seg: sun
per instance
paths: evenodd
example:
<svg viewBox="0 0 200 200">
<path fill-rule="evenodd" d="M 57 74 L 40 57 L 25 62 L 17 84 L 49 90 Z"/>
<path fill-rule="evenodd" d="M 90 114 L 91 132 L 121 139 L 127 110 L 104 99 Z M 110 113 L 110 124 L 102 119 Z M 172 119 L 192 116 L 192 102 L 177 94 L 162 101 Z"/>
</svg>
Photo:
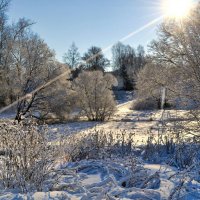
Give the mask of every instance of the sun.
<svg viewBox="0 0 200 200">
<path fill-rule="evenodd" d="M 193 0 L 164 0 L 163 5 L 164 15 L 168 17 L 175 18 L 183 18 L 187 17 L 191 8 L 193 4 Z"/>
</svg>

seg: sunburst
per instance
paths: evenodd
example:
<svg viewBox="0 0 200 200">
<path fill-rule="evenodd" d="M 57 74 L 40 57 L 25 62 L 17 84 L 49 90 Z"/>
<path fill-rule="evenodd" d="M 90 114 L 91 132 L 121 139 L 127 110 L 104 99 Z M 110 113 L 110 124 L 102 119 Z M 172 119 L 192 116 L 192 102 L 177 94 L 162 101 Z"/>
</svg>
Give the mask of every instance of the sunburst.
<svg viewBox="0 0 200 200">
<path fill-rule="evenodd" d="M 190 11 L 192 7 L 194 2 L 192 1 L 194 0 L 163 0 L 163 6 L 162 4 L 163 9 L 162 7 L 165 16 L 178 19 L 184 18 L 188 16 Z"/>
</svg>

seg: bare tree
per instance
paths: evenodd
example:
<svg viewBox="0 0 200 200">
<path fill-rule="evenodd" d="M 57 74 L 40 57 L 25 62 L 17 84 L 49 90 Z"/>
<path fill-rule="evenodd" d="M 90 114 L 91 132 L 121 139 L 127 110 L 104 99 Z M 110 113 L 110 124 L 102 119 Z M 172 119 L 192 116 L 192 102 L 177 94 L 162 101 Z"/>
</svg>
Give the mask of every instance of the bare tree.
<svg viewBox="0 0 200 200">
<path fill-rule="evenodd" d="M 69 106 L 65 106 L 63 105 L 67 100 L 66 95 L 68 84 L 67 67 L 62 65 L 55 60 L 55 54 L 41 38 L 36 34 L 32 32 L 31 28 L 32 22 L 22 18 L 18 22 L 11 25 L 7 23 L 6 11 L 10 1 L 0 1 L 0 81 L 1 85 L 0 92 L 0 103 L 2 107 L 13 102 L 18 101 L 16 108 L 17 111 L 16 116 L 16 120 L 21 121 L 22 118 L 27 116 L 42 117 L 46 116 L 50 112 L 57 113 L 54 100 L 57 101 L 55 97 L 60 97 L 60 105 L 63 104 L 62 114 L 58 115 L 64 117 L 64 111 L 69 111 Z M 50 80 L 63 73 L 63 72 L 67 75 L 59 79 L 56 83 L 46 86 L 46 85 Z"/>
<path fill-rule="evenodd" d="M 0 13 L 2 18 L 2 15 L 5 15 L 6 11 L 7 11 L 10 4 L 11 0 L 1 0 L 0 3 Z"/>
<path fill-rule="evenodd" d="M 151 47 L 153 58 L 159 63 L 166 67 L 174 67 L 180 73 L 175 83 L 173 83 L 177 85 L 178 90 L 176 90 L 177 95 L 181 96 L 186 99 L 186 98 L 192 100 L 198 106 L 200 102 L 200 78 L 199 80 L 200 74 L 200 22 L 199 24 L 200 16 L 199 10 L 200 8 L 200 4 L 196 4 L 198 5 L 191 11 L 190 16 L 186 18 L 179 22 L 175 20 L 167 20 L 160 26 L 159 31 L 159 39 L 152 42 Z"/>
<path fill-rule="evenodd" d="M 54 54 L 48 47 L 37 35 L 33 34 L 28 31 L 25 31 L 17 38 L 14 47 L 11 52 L 13 60 L 13 68 L 10 74 L 13 85 L 16 97 L 19 100 L 17 106 L 17 113 L 16 118 L 19 122 L 22 116 L 26 115 L 30 110 L 33 106 L 35 101 L 37 98 L 39 92 L 45 88 L 42 87 L 34 93 L 32 92 L 44 84 L 49 80 L 50 76 L 49 71 L 50 73 L 49 67 L 50 63 L 54 61 Z M 21 100 L 19 98 L 26 96 L 27 94 L 29 98 L 25 98 Z"/>
<path fill-rule="evenodd" d="M 75 90 L 77 94 L 79 100 L 79 104 L 80 108 L 84 114 L 85 115 L 86 115 L 89 120 L 99 120 L 103 121 L 110 118 L 110 116 L 114 113 L 116 104 L 115 103 L 113 95 L 111 90 L 116 81 L 114 77 L 110 74 L 105 74 L 105 75 L 100 71 L 92 71 L 94 72 L 88 71 L 90 72 L 86 71 L 84 73 L 83 71 L 75 81 Z"/>
<path fill-rule="evenodd" d="M 66 64 L 72 69 L 76 68 L 76 66 L 77 68 L 80 61 L 81 57 L 80 58 L 80 53 L 78 52 L 78 48 L 76 46 L 74 42 L 73 42 L 68 51 L 64 56 L 63 59 Z"/>
<path fill-rule="evenodd" d="M 199 108 L 200 98 L 199 94 L 200 82 L 199 80 L 200 72 L 199 68 L 200 64 L 199 60 L 200 60 L 199 54 L 200 50 L 200 33 L 199 35 L 200 27 L 199 22 L 200 16 L 198 10 L 200 6 L 198 3 L 197 7 L 192 10 L 189 17 L 185 19 L 178 23 L 176 20 L 172 20 L 168 19 L 161 25 L 158 31 L 158 41 L 153 41 L 150 47 L 151 51 L 151 60 L 139 74 L 137 79 L 137 83 L 138 95 L 140 99 L 146 99 L 155 101 L 160 102 L 161 90 L 160 92 L 161 87 L 165 87 L 167 90 L 167 99 L 170 100 L 174 99 L 175 100 L 180 99 L 179 104 L 181 103 L 185 106 L 192 105 Z"/>
<path fill-rule="evenodd" d="M 18 23 L 10 25 L 8 24 L 6 12 L 10 1 L 3 0 L 1 1 L 0 2 L 0 82 L 3 87 L 0 88 L 0 94 L 1 104 L 4 105 L 11 103 L 14 99 L 14 97 L 12 87 L 10 87 L 10 80 L 9 76 L 10 72 L 12 69 L 13 57 L 12 59 L 11 51 L 14 47 L 15 42 L 18 36 L 22 34 L 22 32 L 26 30 L 32 23 L 29 21 L 22 19 L 19 20 Z"/>
<path fill-rule="evenodd" d="M 174 92 L 176 89 L 176 85 L 174 84 L 177 80 L 177 76 L 179 75 L 177 70 L 171 66 L 172 67 L 168 67 L 164 66 L 160 63 L 158 63 L 149 59 L 149 60 L 143 69 L 138 73 L 137 78 L 136 84 L 137 94 L 137 99 L 138 99 L 136 103 L 134 103 L 134 108 L 137 109 L 151 109 L 160 108 L 161 106 L 161 102 L 162 88 L 165 88 L 166 92 L 165 96 L 166 96 L 164 104 L 164 106 L 169 106 L 169 101 L 172 105 L 175 101 L 176 96 Z"/>
<path fill-rule="evenodd" d="M 70 71 L 67 67 L 67 66 L 58 62 L 53 62 L 55 63 L 51 63 L 51 67 L 49 67 L 54 69 L 49 73 L 49 78 L 50 80 L 54 79 L 62 74 L 66 75 L 59 78 L 59 79 L 47 87 L 41 90 L 38 94 L 33 105 L 36 107 L 32 110 L 36 111 L 36 109 L 40 116 L 40 119 L 46 120 L 50 120 L 63 121 L 68 119 L 70 113 L 75 106 L 74 93 L 71 88 L 71 82 L 69 81 L 70 75 Z"/>
</svg>

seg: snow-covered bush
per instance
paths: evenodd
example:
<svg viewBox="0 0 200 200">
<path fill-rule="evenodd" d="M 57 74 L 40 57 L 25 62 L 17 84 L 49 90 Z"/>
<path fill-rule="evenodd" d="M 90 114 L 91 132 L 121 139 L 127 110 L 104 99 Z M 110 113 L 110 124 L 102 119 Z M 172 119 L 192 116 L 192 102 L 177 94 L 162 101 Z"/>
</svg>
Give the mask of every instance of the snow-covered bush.
<svg viewBox="0 0 200 200">
<path fill-rule="evenodd" d="M 62 139 L 62 146 L 64 149 L 65 155 L 67 159 L 67 160 L 74 161 L 86 159 L 102 159 L 111 157 L 120 156 L 122 157 L 132 155 L 135 147 L 134 138 L 134 133 L 129 132 L 121 130 L 117 132 L 93 129 L 88 131 L 83 132 L 79 135 L 72 135 Z"/>
<path fill-rule="evenodd" d="M 116 105 L 115 101 L 113 96 L 112 87 L 116 82 L 116 79 L 110 74 L 105 74 L 104 76 L 103 72 L 99 71 L 83 71 L 74 82 L 75 88 L 77 94 L 77 98 L 79 102 L 79 106 L 84 115 L 90 120 L 95 121 L 103 121 L 110 118 L 113 113 L 114 113 Z"/>
<path fill-rule="evenodd" d="M 150 98 L 146 98 L 148 99 L 138 99 L 135 101 L 134 101 L 133 105 L 133 109 L 136 110 L 153 110 L 158 108 L 158 101 L 157 103 L 154 99 Z"/>
<path fill-rule="evenodd" d="M 39 127 L 35 124 L 27 120 L 24 124 L 16 124 L 13 122 L 0 123 L 0 186 L 5 189 L 8 188 L 15 188 L 25 192 L 33 190 L 41 191 L 43 187 L 43 183 L 46 179 L 48 174 L 50 173 L 54 166 L 55 154 L 55 148 L 48 143 L 47 133 L 47 129 Z"/>
<path fill-rule="evenodd" d="M 165 159 L 169 157 L 169 155 L 173 155 L 175 151 L 175 143 L 173 139 L 173 135 L 169 134 L 170 133 L 163 135 L 159 135 L 161 136 L 157 138 L 156 139 L 154 135 L 149 135 L 149 137 L 148 137 L 145 145 L 143 146 L 144 150 L 142 154 L 143 159 L 149 161 L 147 162 L 156 163 L 162 163 L 160 162 L 167 160 Z"/>
<path fill-rule="evenodd" d="M 181 170 L 183 170 L 191 166 L 198 160 L 200 161 L 200 155 L 199 157 L 200 150 L 200 146 L 195 137 L 190 138 L 184 137 L 188 130 L 183 127 L 181 129 L 180 126 L 178 130 L 174 129 L 169 129 L 162 127 L 162 134 L 160 134 L 156 139 L 153 134 L 149 136 L 146 145 L 143 146 L 144 150 L 142 155 L 143 159 L 149 161 L 147 162 L 156 163 L 160 163 L 164 162 L 172 166 L 174 166 Z"/>
</svg>

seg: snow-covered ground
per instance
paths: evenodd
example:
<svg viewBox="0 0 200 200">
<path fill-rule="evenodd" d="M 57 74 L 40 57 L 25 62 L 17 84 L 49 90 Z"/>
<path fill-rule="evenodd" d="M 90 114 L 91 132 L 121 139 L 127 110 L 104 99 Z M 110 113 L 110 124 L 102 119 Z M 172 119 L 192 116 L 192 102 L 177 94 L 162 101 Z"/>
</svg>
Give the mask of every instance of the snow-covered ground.
<svg viewBox="0 0 200 200">
<path fill-rule="evenodd" d="M 147 173 L 146 179 L 149 180 L 146 188 L 137 187 L 135 186 L 126 188 L 122 186 L 122 180 L 128 180 L 131 176 L 133 179 L 137 177 L 132 176 L 134 172 L 128 170 L 126 162 L 122 158 L 118 160 L 117 164 L 112 161 L 107 162 L 103 161 L 82 161 L 75 164 L 71 168 L 84 165 L 84 169 L 78 172 L 79 181 L 77 184 L 82 187 L 80 196 L 69 196 L 73 194 L 66 194 L 72 199 L 142 199 L 149 199 L 153 200 L 160 199 L 164 200 L 169 199 L 170 195 L 179 183 L 178 178 L 171 179 L 169 177 L 177 173 L 178 169 L 169 166 L 165 164 L 162 165 L 158 164 L 147 164 L 143 163 L 142 168 L 145 170 L 138 173 L 141 178 L 144 171 Z M 169 126 L 173 126 L 177 118 L 181 117 L 183 119 L 187 112 L 183 110 L 177 111 L 173 110 L 167 111 L 133 111 L 132 108 L 133 101 L 129 100 L 118 105 L 117 110 L 115 114 L 110 121 L 102 123 L 87 122 L 79 122 L 66 124 L 69 130 L 79 135 L 83 132 L 87 131 L 89 135 L 91 129 L 111 131 L 115 134 L 120 130 L 124 130 L 128 133 L 135 132 L 134 138 L 136 144 L 140 145 L 145 143 L 150 134 L 156 138 L 158 135 L 159 124 L 163 121 Z M 196 181 L 188 181 L 185 185 L 186 194 L 185 192 L 180 199 L 185 200 L 195 200 L 200 199 L 200 183 Z M 62 125 L 56 127 L 56 131 L 60 131 L 64 134 Z M 114 169 L 110 170 L 110 166 L 115 166 L 115 169 Z M 114 175 L 112 170 L 115 170 Z M 53 124 L 52 128 L 55 127 Z M 81 127 L 80 129 L 76 127 Z"/>
<path fill-rule="evenodd" d="M 170 194 L 178 184 L 177 178 L 169 178 L 178 172 L 178 169 L 172 167 L 165 164 L 148 164 L 138 160 L 135 166 L 133 163 L 134 158 L 122 158 L 118 157 L 118 159 L 98 160 L 84 160 L 72 163 L 64 163 L 58 166 L 58 171 L 59 179 L 57 179 L 57 183 L 52 186 L 50 192 L 37 192 L 24 195 L 25 194 L 14 193 L 10 191 L 0 191 L 0 199 L 4 200 L 11 199 L 16 200 L 31 199 L 35 200 L 58 199 L 56 200 L 67 199 L 95 200 L 120 199 L 157 200 L 165 200 L 169 199 Z M 118 100 L 119 103 L 115 115 L 107 122 L 102 123 L 96 122 L 79 121 L 60 124 L 49 125 L 52 140 L 57 139 L 58 136 L 66 136 L 74 134 L 79 135 L 87 130 L 88 134 L 95 128 L 97 130 L 103 130 L 116 133 L 120 130 L 126 130 L 128 135 L 130 132 L 135 134 L 134 139 L 136 144 L 140 145 L 145 143 L 150 134 L 156 138 L 158 133 L 159 123 L 161 123 L 162 118 L 176 118 L 179 116 L 184 116 L 186 111 L 160 111 L 133 111 L 132 108 L 133 101 L 129 95 Z M 200 183 L 196 181 L 191 181 L 189 179 L 184 189 L 187 191 L 180 199 L 185 200 L 196 200 L 200 199 Z M 1 119 L 13 118 L 13 114 L 5 114 L 0 116 Z M 174 122 L 166 122 L 172 126 Z M 49 180 L 47 186 L 51 182 L 55 180 Z"/>
<path fill-rule="evenodd" d="M 14 119 L 15 117 L 15 113 L 11 112 L 3 112 L 5 113 L 0 113 L 0 119 Z"/>
<path fill-rule="evenodd" d="M 49 129 L 51 130 L 52 135 L 55 133 L 60 133 L 60 135 L 64 135 L 64 136 L 76 133 L 76 134 L 79 133 L 87 131 L 88 132 L 93 129 L 98 130 L 102 130 L 110 132 L 126 131 L 129 133 L 134 133 L 135 137 L 134 137 L 138 144 L 142 144 L 145 140 L 146 141 L 150 134 L 157 136 L 157 130 L 153 131 L 153 129 L 152 128 L 157 126 L 157 124 L 161 117 L 162 113 L 162 111 L 133 111 L 132 109 L 133 99 L 132 101 L 123 102 L 123 103 L 118 105 L 116 113 L 114 115 L 109 121 L 105 122 L 90 122 L 84 121 L 70 122 L 61 124 L 57 124 L 49 125 Z M 152 129 L 151 134 L 149 131 Z"/>
<path fill-rule="evenodd" d="M 103 160 L 85 160 L 73 163 L 66 164 L 59 167 L 59 177 L 57 180 L 56 184 L 52 185 L 50 192 L 39 192 L 27 194 L 17 194 L 9 192 L 0 192 L 0 199 L 5 200 L 9 199 L 18 200 L 42 200 L 53 199 L 60 200 L 65 199 L 78 200 L 102 200 L 113 199 L 118 200 L 122 199 L 151 200 L 164 200 L 168 199 L 171 192 L 176 185 L 176 180 L 169 180 L 169 177 L 178 171 L 174 168 L 163 165 L 149 165 L 151 164 L 133 166 L 131 159 L 127 159 Z M 181 198 L 183 200 L 198 200 L 200 197 L 200 184 L 192 182 L 187 186 L 188 193 Z M 47 183 L 50 184 L 52 180 Z"/>
<path fill-rule="evenodd" d="M 78 134 L 82 132 L 93 130 L 101 130 L 109 132 L 117 133 L 119 131 L 126 131 L 128 135 L 130 133 L 134 133 L 134 140 L 138 145 L 143 144 L 147 141 L 148 137 L 151 135 L 156 138 L 158 135 L 158 131 L 160 124 L 162 120 L 166 120 L 168 126 L 173 126 L 176 118 L 182 117 L 186 115 L 187 111 L 181 110 L 180 111 L 174 110 L 164 111 L 160 110 L 148 111 L 138 111 L 132 110 L 132 107 L 134 100 L 130 100 L 130 93 L 128 100 L 124 102 L 117 105 L 117 110 L 113 117 L 109 121 L 105 122 L 94 122 L 80 121 L 49 125 L 52 135 L 55 133 L 59 133 L 64 136 L 74 134 Z"/>
<path fill-rule="evenodd" d="M 115 161 L 108 160 L 102 161 L 96 160 L 82 161 L 74 163 L 70 163 L 60 168 L 63 174 L 52 188 L 53 192 L 39 192 L 32 194 L 25 195 L 19 194 L 15 194 L 8 192 L 0 195 L 0 199 L 41 199 L 92 199 L 96 200 L 107 199 L 154 199 L 156 200 L 163 199 L 169 195 L 170 191 L 173 187 L 173 183 L 165 180 L 167 176 L 167 173 L 173 173 L 172 168 L 165 173 L 166 175 L 165 179 L 159 179 L 159 177 L 155 177 L 149 185 L 142 188 L 138 188 L 146 178 L 142 175 L 147 175 L 150 177 L 158 171 L 160 170 L 160 166 L 148 165 L 142 167 L 142 166 L 132 169 L 131 163 L 129 159 L 123 160 L 118 159 L 118 161 L 114 160 Z M 133 180 L 137 178 L 137 181 Z"/>
</svg>

